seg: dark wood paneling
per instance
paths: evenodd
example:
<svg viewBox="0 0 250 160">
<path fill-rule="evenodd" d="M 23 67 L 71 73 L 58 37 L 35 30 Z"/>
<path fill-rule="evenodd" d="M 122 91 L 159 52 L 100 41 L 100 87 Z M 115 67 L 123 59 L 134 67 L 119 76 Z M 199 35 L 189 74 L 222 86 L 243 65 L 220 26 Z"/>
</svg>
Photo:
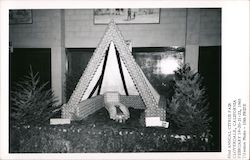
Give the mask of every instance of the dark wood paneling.
<svg viewBox="0 0 250 160">
<path fill-rule="evenodd" d="M 215 139 L 215 150 L 221 150 L 221 47 L 219 46 L 212 46 L 208 47 L 200 47 L 199 50 L 198 72 L 204 77 L 204 84 L 206 85 L 209 98 L 211 115 L 213 116 L 213 131 Z"/>
</svg>

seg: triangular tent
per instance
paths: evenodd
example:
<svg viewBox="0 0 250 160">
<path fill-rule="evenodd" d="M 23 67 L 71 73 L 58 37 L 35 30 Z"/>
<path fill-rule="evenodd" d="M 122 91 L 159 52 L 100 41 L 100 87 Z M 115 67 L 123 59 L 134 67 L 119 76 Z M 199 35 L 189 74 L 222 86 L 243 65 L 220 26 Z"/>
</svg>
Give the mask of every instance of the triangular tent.
<svg viewBox="0 0 250 160">
<path fill-rule="evenodd" d="M 105 95 L 110 92 L 115 98 L 117 94 L 119 102 L 124 106 L 136 108 L 145 109 L 145 117 L 159 117 L 163 122 L 165 119 L 165 111 L 161 105 L 164 104 L 161 100 L 160 96 L 150 83 L 139 66 L 138 66 L 127 45 L 126 44 L 122 35 L 118 28 L 112 20 L 107 28 L 105 33 L 89 62 L 76 87 L 67 104 L 63 104 L 62 117 L 75 120 L 84 118 L 98 110 L 106 105 L 108 100 L 105 99 Z"/>
</svg>

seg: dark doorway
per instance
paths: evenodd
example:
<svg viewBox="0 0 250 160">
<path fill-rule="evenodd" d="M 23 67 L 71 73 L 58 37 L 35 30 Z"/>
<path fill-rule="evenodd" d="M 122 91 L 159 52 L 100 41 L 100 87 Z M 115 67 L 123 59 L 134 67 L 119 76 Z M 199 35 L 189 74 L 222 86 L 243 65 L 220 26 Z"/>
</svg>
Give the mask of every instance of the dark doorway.
<svg viewBox="0 0 250 160">
<path fill-rule="evenodd" d="M 41 84 L 42 83 L 48 82 L 48 88 L 51 88 L 51 49 L 47 48 L 14 48 L 14 49 L 13 53 L 10 53 L 10 65 L 9 63 L 10 69 L 9 68 L 10 74 L 10 90 L 14 83 L 20 80 L 26 75 L 29 73 L 30 67 L 31 66 L 34 73 L 35 73 L 39 72 Z"/>
<path fill-rule="evenodd" d="M 68 101 L 78 82 L 85 69 L 86 68 L 89 61 L 94 52 L 95 48 L 68 48 L 67 47 L 66 52 L 68 63 L 68 70 L 66 74 L 66 85 L 65 83 L 66 88 L 65 89 L 66 101 Z"/>
<path fill-rule="evenodd" d="M 209 97 L 211 116 L 213 116 L 212 131 L 214 135 L 214 145 L 215 151 L 220 151 L 221 149 L 221 46 L 211 46 L 207 47 L 200 47 L 199 50 L 199 63 L 198 68 L 199 72 L 204 78 L 204 83 L 207 88 L 207 92 Z"/>
<path fill-rule="evenodd" d="M 15 86 L 15 83 L 18 82 L 24 78 L 24 76 L 28 75 L 28 74 L 30 70 L 30 66 L 32 67 L 33 73 L 35 73 L 39 72 L 40 80 L 41 85 L 42 83 L 49 82 L 45 89 L 50 89 L 51 87 L 51 49 L 47 48 L 14 48 L 13 53 L 9 53 L 9 90 L 12 91 Z M 11 98 L 9 100 L 10 107 L 9 105 L 9 123 L 10 121 L 9 136 L 10 136 L 9 141 L 10 146 L 9 151 L 11 152 L 14 150 L 18 150 L 19 146 L 18 139 L 13 139 L 14 136 L 15 138 L 18 134 L 12 130 L 11 111 Z M 9 96 L 11 97 L 10 94 L 12 92 L 9 92 Z"/>
</svg>

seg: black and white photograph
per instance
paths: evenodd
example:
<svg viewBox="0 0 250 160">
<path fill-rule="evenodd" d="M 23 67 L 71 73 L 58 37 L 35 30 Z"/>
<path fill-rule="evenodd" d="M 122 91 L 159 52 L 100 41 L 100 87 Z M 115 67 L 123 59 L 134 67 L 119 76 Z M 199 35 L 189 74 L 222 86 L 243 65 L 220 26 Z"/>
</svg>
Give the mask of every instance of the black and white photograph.
<svg viewBox="0 0 250 160">
<path fill-rule="evenodd" d="M 249 57 L 245 50 L 249 39 L 239 37 L 244 34 L 240 32 L 229 32 L 226 27 L 233 23 L 233 28 L 239 25 L 243 28 L 249 27 L 249 21 L 246 26 L 241 25 L 241 20 L 231 15 L 231 20 L 226 17 L 233 5 L 228 2 L 228 8 L 221 5 L 198 5 L 194 7 L 187 5 L 147 5 L 123 5 L 118 5 L 87 5 L 83 7 L 74 5 L 70 6 L 58 5 L 44 7 L 37 5 L 33 8 L 19 3 L 20 8 L 9 3 L 5 3 L 3 14 L 5 25 L 1 25 L 1 30 L 5 31 L 1 43 L 1 138 L 6 144 L 1 146 L 0 158 L 13 159 L 25 158 L 30 159 L 122 159 L 132 158 L 147 159 L 186 159 L 247 159 L 249 146 L 249 120 L 248 116 L 249 94 L 248 75 L 242 66 L 247 66 L 250 62 L 245 62 Z M 238 15 L 245 14 L 246 9 L 242 9 Z M 243 6 L 239 4 L 236 8 Z M 6 67 L 4 72 L 2 66 Z M 238 45 L 241 40 L 242 45 Z"/>
<path fill-rule="evenodd" d="M 83 153 L 136 152 L 213 151 L 217 152 L 221 150 L 220 138 L 221 112 L 220 98 L 221 99 L 221 8 L 159 8 L 157 9 L 145 9 L 145 11 L 161 10 L 160 24 L 119 24 L 119 20 L 111 19 L 108 24 L 101 26 L 91 23 L 96 14 L 110 9 L 97 10 L 85 9 L 32 10 L 33 24 L 9 26 L 9 33 L 13 51 L 9 53 L 10 81 L 10 152 L 19 153 Z M 100 23 L 102 17 L 97 19 Z"/>
</svg>

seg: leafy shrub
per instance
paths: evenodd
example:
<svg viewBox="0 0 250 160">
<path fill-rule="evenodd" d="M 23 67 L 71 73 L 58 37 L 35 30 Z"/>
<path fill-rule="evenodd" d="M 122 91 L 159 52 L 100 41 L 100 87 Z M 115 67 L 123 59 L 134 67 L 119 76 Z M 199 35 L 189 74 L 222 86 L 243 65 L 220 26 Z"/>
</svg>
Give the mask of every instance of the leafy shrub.
<svg viewBox="0 0 250 160">
<path fill-rule="evenodd" d="M 211 147 L 209 141 L 204 140 L 199 137 L 186 136 L 182 135 L 182 136 L 177 135 L 170 130 L 158 128 L 124 128 L 100 127 L 102 126 L 94 127 L 91 125 L 70 125 L 46 126 L 26 126 L 11 129 L 15 132 L 20 135 L 12 138 L 18 138 L 16 141 L 19 147 L 11 148 L 11 152 L 30 153 L 94 153 L 98 152 L 102 153 L 113 152 L 140 152 L 185 151 L 209 151 Z"/>
<path fill-rule="evenodd" d="M 151 85 L 152 83 L 154 87 L 158 92 L 159 94 L 164 96 L 167 100 L 171 99 L 174 93 L 174 79 L 173 81 L 174 77 L 174 74 L 164 75 L 166 76 L 161 75 L 157 75 L 157 74 L 151 77 Z"/>
<path fill-rule="evenodd" d="M 25 124 L 41 124 L 46 122 L 59 110 L 59 106 L 55 105 L 57 101 L 51 89 L 46 89 L 47 83 L 40 84 L 40 80 L 39 73 L 34 74 L 31 67 L 30 66 L 30 70 L 28 74 L 20 81 L 15 84 L 14 88 L 11 92 L 10 98 L 11 102 L 11 113 L 10 111 L 11 120 L 16 124 L 22 125 Z"/>
<path fill-rule="evenodd" d="M 167 112 L 172 123 L 176 127 L 182 132 L 186 134 L 202 135 L 209 132 L 212 118 L 209 116 L 208 105 L 209 105 L 205 87 L 202 84 L 202 77 L 197 73 L 193 73 L 189 65 L 184 63 L 175 73 L 175 92 L 167 108 Z"/>
<path fill-rule="evenodd" d="M 109 118 L 107 110 L 103 108 L 81 121 L 74 121 L 67 125 L 35 125 L 13 126 L 10 131 L 10 152 L 27 152 L 58 153 L 66 152 L 75 153 L 83 153 L 100 152 L 104 153 L 109 152 L 149 152 L 172 151 L 209 151 L 213 147 L 210 139 L 202 138 L 204 137 L 177 135 L 181 133 L 169 129 L 154 127 L 144 127 L 140 125 L 139 117 L 143 115 L 143 110 L 130 109 L 131 116 L 126 123 L 121 124 L 110 119 Z"/>
</svg>

